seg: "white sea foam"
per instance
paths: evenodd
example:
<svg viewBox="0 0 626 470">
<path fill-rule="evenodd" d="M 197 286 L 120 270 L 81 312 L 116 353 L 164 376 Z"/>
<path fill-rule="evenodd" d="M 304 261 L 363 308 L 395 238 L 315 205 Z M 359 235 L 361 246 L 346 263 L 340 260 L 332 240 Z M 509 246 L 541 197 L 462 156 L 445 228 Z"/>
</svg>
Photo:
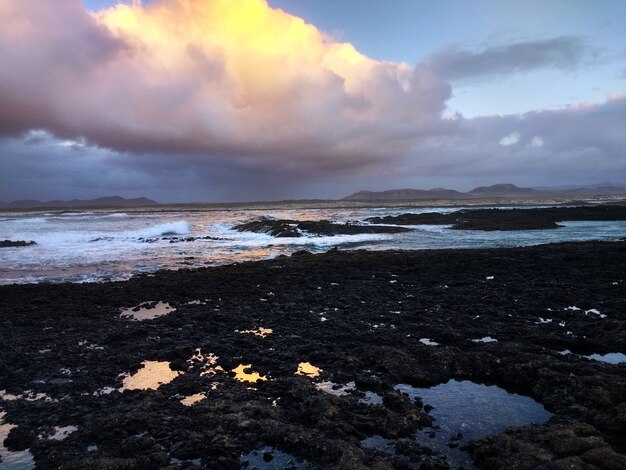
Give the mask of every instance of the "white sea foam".
<svg viewBox="0 0 626 470">
<path fill-rule="evenodd" d="M 178 221 L 174 222 L 162 223 L 134 231 L 123 232 L 117 236 L 119 237 L 136 238 L 150 238 L 181 235 L 188 235 L 191 231 L 191 225 L 186 221 Z"/>
</svg>

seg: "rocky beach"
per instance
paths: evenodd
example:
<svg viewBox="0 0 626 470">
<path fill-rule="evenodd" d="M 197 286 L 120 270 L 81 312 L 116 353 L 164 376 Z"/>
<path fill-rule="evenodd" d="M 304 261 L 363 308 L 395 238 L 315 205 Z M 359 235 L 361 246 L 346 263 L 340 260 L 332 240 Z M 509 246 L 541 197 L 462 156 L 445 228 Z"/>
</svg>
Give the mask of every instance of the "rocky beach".
<svg viewBox="0 0 626 470">
<path fill-rule="evenodd" d="M 347 468 L 406 469 L 461 468 L 626 469 L 626 300 L 624 284 L 626 241 L 551 244 L 531 247 L 464 250 L 389 251 L 332 250 L 318 255 L 303 251 L 269 260 L 190 270 L 155 272 L 118 283 L 10 285 L 0 287 L 0 409 L 4 443 L 0 464 L 39 468 L 128 469 L 161 468 Z M 484 433 L 468 418 L 461 429 L 444 430 L 441 413 L 471 414 L 473 404 L 464 390 L 457 401 L 433 405 L 418 391 L 448 384 L 479 386 L 530 403 L 539 412 L 518 422 L 494 401 L 483 414 L 495 413 L 503 423 Z"/>
</svg>

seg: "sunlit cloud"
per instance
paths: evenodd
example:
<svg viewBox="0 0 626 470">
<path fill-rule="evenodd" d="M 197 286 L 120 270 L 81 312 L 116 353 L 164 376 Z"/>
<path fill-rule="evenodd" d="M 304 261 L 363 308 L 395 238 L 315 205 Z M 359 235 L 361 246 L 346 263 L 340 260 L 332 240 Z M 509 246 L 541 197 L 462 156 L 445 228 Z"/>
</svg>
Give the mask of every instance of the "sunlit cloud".
<svg viewBox="0 0 626 470">
<path fill-rule="evenodd" d="M 419 136 L 447 131 L 440 118 L 451 88 L 427 67 L 372 60 L 357 51 L 350 43 L 338 42 L 296 16 L 269 7 L 265 0 L 162 0 L 146 4 L 119 4 L 103 11 L 88 13 L 79 1 L 47 2 L 27 0 L 2 3 L 0 41 L 13 46 L 0 48 L 0 60 L 8 73 L 0 75 L 0 98 L 7 104 L 0 119 L 0 133 L 12 134 L 34 128 L 46 129 L 65 139 L 84 138 L 101 146 L 123 151 L 183 154 L 220 154 L 260 164 L 333 169 L 350 168 L 404 153 Z"/>
</svg>

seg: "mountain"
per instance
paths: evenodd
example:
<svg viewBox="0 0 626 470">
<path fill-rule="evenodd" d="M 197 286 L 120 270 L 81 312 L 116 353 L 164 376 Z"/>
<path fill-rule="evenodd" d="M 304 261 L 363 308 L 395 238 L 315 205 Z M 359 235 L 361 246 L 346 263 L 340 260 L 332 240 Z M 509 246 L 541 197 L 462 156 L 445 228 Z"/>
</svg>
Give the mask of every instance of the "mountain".
<svg viewBox="0 0 626 470">
<path fill-rule="evenodd" d="M 463 193 L 453 190 L 441 188 L 435 188 L 430 190 L 408 189 L 400 189 L 377 192 L 369 191 L 360 191 L 342 199 L 345 200 L 400 200 L 405 199 L 409 200 L 414 199 L 452 199 L 465 197 Z"/>
<path fill-rule="evenodd" d="M 539 191 L 529 188 L 519 187 L 512 184 L 497 184 L 490 186 L 484 186 L 475 188 L 467 193 L 467 195 L 479 197 L 516 197 L 535 196 L 540 194 Z"/>
<path fill-rule="evenodd" d="M 610 183 L 602 183 L 593 185 L 581 186 L 539 187 L 540 188 L 520 187 L 512 184 L 506 183 L 477 187 L 466 193 L 442 188 L 437 188 L 429 190 L 409 189 L 400 189 L 375 192 L 371 191 L 360 191 L 344 198 L 343 200 L 364 201 L 389 200 L 449 199 L 464 199 L 501 197 L 505 198 L 520 197 L 584 197 L 595 196 L 626 195 L 626 187 L 614 185 Z"/>
<path fill-rule="evenodd" d="M 7 203 L 1 203 L 0 207 L 4 208 L 15 209 L 44 208 L 77 208 L 118 207 L 141 207 L 158 205 L 159 203 L 153 200 L 143 197 L 128 199 L 118 196 L 111 196 L 88 200 L 55 200 L 43 202 L 38 200 L 20 200 Z"/>
</svg>

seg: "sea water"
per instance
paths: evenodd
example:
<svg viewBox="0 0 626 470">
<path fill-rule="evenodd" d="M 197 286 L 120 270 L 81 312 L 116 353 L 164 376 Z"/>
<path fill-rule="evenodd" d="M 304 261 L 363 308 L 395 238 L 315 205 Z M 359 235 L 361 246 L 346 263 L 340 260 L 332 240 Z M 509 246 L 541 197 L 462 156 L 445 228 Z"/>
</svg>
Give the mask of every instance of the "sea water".
<svg viewBox="0 0 626 470">
<path fill-rule="evenodd" d="M 398 249 L 475 248 L 526 246 L 553 242 L 595 240 L 617 240 L 626 236 L 626 221 L 598 222 L 564 222 L 560 229 L 501 232 L 452 230 L 447 226 L 420 225 L 411 227 L 414 231 L 397 234 L 367 234 L 328 236 L 303 236 L 299 238 L 277 238 L 264 234 L 234 231 L 234 225 L 266 217 L 277 219 L 316 220 L 325 219 L 340 223 L 348 222 L 361 223 L 368 217 L 394 215 L 406 212 L 446 212 L 459 209 L 441 208 L 354 208 L 233 210 L 211 210 L 192 207 L 186 210 L 70 211 L 11 214 L 0 212 L 0 239 L 35 241 L 37 245 L 0 249 L 0 284 L 50 282 L 88 282 L 127 279 L 136 274 L 153 272 L 160 269 L 193 268 L 272 258 L 282 254 L 287 255 L 299 250 L 323 252 L 332 248 L 377 250 Z M 179 241 L 190 237 L 213 237 L 189 241 Z"/>
</svg>

